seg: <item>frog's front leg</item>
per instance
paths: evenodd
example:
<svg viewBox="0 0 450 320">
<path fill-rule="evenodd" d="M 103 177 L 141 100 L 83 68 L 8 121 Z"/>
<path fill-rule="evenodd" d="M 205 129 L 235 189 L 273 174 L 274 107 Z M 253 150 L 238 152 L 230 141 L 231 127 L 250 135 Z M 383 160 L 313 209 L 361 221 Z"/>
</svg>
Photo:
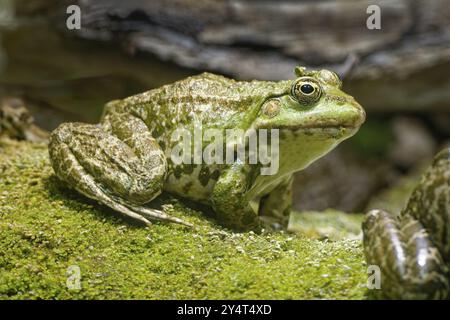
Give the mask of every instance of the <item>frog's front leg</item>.
<svg viewBox="0 0 450 320">
<path fill-rule="evenodd" d="M 259 209 L 259 213 L 263 221 L 271 226 L 275 223 L 279 223 L 283 227 L 287 227 L 288 220 L 292 207 L 292 193 L 293 175 L 291 175 L 285 179 L 277 186 L 267 195 L 261 199 Z"/>
<path fill-rule="evenodd" d="M 259 232 L 261 228 L 260 220 L 257 214 L 252 208 L 246 196 L 249 184 L 248 180 L 250 167 L 239 163 L 235 163 L 221 174 L 213 189 L 211 198 L 212 206 L 216 214 L 217 220 L 223 225 L 239 231 L 244 231 L 251 230 Z"/>
<path fill-rule="evenodd" d="M 150 201 L 161 193 L 166 175 L 167 165 L 164 153 L 150 133 L 144 122 L 137 118 L 129 115 L 117 116 L 108 116 L 101 125 L 96 125 L 77 123 L 66 123 L 59 126 L 51 135 L 49 147 L 50 160 L 57 176 L 79 192 L 88 197 L 98 201 L 125 215 L 150 225 L 149 219 L 165 220 L 185 224 L 182 220 L 167 215 L 160 211 L 143 207 L 142 204 Z"/>
</svg>

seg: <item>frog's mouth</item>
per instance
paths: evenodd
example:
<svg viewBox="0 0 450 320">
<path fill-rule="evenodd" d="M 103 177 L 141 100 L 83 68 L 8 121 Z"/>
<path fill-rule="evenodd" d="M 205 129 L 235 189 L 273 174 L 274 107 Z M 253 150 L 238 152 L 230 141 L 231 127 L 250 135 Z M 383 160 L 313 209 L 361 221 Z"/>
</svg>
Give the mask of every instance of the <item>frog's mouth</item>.
<svg viewBox="0 0 450 320">
<path fill-rule="evenodd" d="M 290 119 L 286 117 L 280 121 L 268 121 L 259 125 L 260 128 L 269 129 L 275 129 L 295 131 L 308 131 L 315 130 L 313 131 L 321 130 L 325 132 L 328 131 L 342 130 L 349 131 L 357 131 L 365 121 L 365 113 L 362 111 L 351 110 L 351 112 L 346 112 L 342 117 L 320 117 L 320 114 L 312 114 L 302 117 L 304 119 Z"/>
<path fill-rule="evenodd" d="M 295 131 L 303 131 L 307 132 L 312 131 L 333 132 L 337 130 L 339 131 L 356 132 L 365 121 L 366 114 L 363 108 L 351 97 L 332 97 L 331 103 L 328 103 L 331 98 L 325 100 L 314 107 L 300 109 L 298 108 L 293 112 L 291 107 L 281 108 L 278 114 L 272 116 L 260 117 L 256 124 L 258 127 L 269 129 L 275 129 Z M 343 100 L 338 103 L 334 102 L 338 100 Z"/>
<path fill-rule="evenodd" d="M 361 125 L 327 125 L 323 126 L 315 124 L 316 125 L 296 125 L 292 126 L 286 125 L 277 127 L 272 129 L 279 129 L 281 133 L 292 133 L 295 135 L 311 135 L 329 137 L 337 138 L 344 137 L 349 137 L 355 134 L 359 129 Z"/>
<path fill-rule="evenodd" d="M 319 120 L 315 119 L 313 122 L 305 121 L 295 124 L 282 124 L 277 128 L 282 129 L 286 129 L 294 131 L 301 130 L 307 130 L 311 129 L 322 130 L 358 130 L 365 120 L 365 115 L 356 114 L 347 119 L 325 118 Z"/>
<path fill-rule="evenodd" d="M 300 130 L 342 130 L 340 129 L 347 130 L 355 130 L 359 129 L 360 125 L 353 125 L 355 124 L 349 125 L 327 125 L 313 124 L 309 125 L 305 124 L 307 125 L 285 125 L 277 127 L 278 129 L 283 130 L 299 131 Z"/>
<path fill-rule="evenodd" d="M 280 132 L 289 132 L 295 136 L 314 136 L 320 139 L 328 139 L 339 140 L 348 138 L 352 136 L 359 130 L 359 126 L 334 126 L 318 127 L 312 126 L 306 127 L 307 126 L 303 127 L 289 128 L 284 129 L 280 129 Z"/>
</svg>

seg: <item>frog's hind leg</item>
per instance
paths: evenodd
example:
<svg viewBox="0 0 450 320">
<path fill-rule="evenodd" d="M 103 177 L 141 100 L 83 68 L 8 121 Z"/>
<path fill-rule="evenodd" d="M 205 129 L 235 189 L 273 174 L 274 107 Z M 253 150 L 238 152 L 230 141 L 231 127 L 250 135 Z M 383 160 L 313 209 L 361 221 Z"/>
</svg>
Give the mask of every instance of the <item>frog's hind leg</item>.
<svg viewBox="0 0 450 320">
<path fill-rule="evenodd" d="M 430 239 L 425 229 L 420 222 L 410 215 L 403 215 L 399 219 L 395 219 L 386 212 L 381 210 L 371 210 L 367 215 L 363 224 L 364 240 L 364 251 L 368 265 L 379 267 L 381 279 L 381 290 L 374 291 L 378 297 L 396 299 L 441 299 L 446 298 L 449 286 L 447 276 L 448 271 L 441 255 Z"/>
<path fill-rule="evenodd" d="M 420 182 L 412 194 L 405 208 L 396 220 L 383 210 L 373 210 L 368 213 L 363 224 L 364 240 L 364 250 L 368 264 L 379 265 L 382 276 L 381 290 L 385 297 L 396 298 L 448 298 L 449 286 L 449 278 L 448 267 L 450 260 L 450 166 L 450 149 L 444 149 L 435 158 L 432 165 L 423 175 Z"/>
<path fill-rule="evenodd" d="M 68 123 L 60 125 L 51 135 L 49 149 L 51 162 L 57 176 L 79 192 L 88 197 L 100 202 L 125 215 L 149 225 L 151 220 L 169 221 L 186 225 L 191 225 L 183 220 L 168 215 L 161 211 L 143 207 L 142 205 L 158 196 L 162 190 L 166 172 L 166 161 L 163 152 L 142 121 L 136 118 L 132 118 L 114 122 L 106 121 L 105 126 L 76 123 Z"/>
</svg>

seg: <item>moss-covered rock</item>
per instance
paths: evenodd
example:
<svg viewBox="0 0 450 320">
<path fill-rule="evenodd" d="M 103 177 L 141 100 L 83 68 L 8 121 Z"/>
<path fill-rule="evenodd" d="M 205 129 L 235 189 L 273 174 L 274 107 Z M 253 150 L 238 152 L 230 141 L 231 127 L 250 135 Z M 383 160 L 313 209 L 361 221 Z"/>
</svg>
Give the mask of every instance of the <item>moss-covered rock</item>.
<svg viewBox="0 0 450 320">
<path fill-rule="evenodd" d="M 274 233 L 259 235 L 251 233 L 234 233 L 220 227 L 198 210 L 188 207 L 177 199 L 166 197 L 157 203 L 172 204 L 171 213 L 197 225 L 194 230 L 175 224 L 156 223 L 150 228 L 135 224 L 69 190 L 53 174 L 48 160 L 46 145 L 9 141 L 0 143 L 0 299 L 15 299 L 53 298 L 62 299 L 168 299 L 225 299 L 311 299 L 320 298 L 343 299 L 357 299 L 366 297 L 366 272 L 360 240 L 323 241 L 285 233 Z M 68 289 L 67 282 L 73 280 L 73 270 L 80 269 L 81 289 Z"/>
</svg>

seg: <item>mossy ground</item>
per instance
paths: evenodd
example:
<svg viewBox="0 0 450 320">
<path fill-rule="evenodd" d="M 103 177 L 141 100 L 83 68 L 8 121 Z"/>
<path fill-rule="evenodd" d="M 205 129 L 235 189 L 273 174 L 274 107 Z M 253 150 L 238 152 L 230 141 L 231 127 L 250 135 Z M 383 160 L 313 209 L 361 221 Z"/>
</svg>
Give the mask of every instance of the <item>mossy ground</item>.
<svg viewBox="0 0 450 320">
<path fill-rule="evenodd" d="M 161 201 L 174 205 L 171 213 L 198 225 L 195 230 L 172 224 L 156 223 L 150 228 L 140 226 L 88 200 L 65 187 L 53 174 L 48 160 L 46 145 L 8 141 L 0 143 L 0 299 L 117 299 L 345 299 L 360 299 L 366 296 L 366 272 L 360 240 L 321 241 L 294 234 L 274 233 L 259 235 L 251 233 L 234 233 L 218 226 L 214 220 L 168 196 Z M 81 270 L 81 290 L 67 289 L 68 268 L 75 265 Z"/>
</svg>

